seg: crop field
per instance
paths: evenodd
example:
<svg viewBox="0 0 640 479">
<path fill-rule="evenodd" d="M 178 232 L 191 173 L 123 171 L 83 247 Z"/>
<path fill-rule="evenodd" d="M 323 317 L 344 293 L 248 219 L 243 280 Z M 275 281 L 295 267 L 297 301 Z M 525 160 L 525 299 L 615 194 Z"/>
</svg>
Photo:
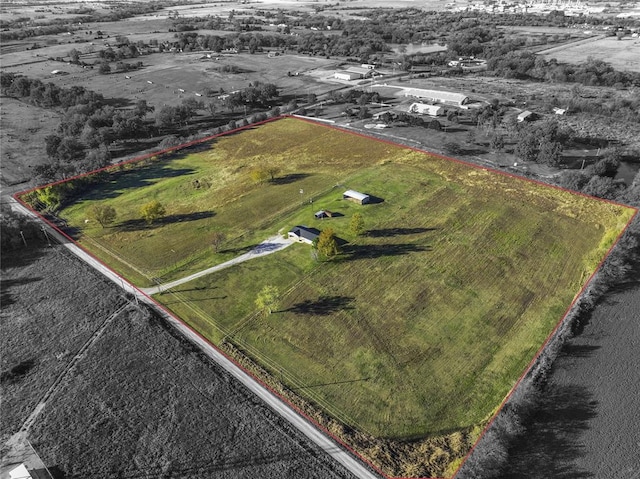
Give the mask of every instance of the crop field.
<svg viewBox="0 0 640 479">
<path fill-rule="evenodd" d="M 590 198 L 310 122 L 288 118 L 216 138 L 203 145 L 107 175 L 87 193 L 80 193 L 60 211 L 82 245 L 140 287 L 182 277 L 240 254 L 266 238 L 300 224 L 322 229 L 330 226 L 344 242 L 341 254 L 329 261 L 314 260 L 310 246 L 302 244 L 213 273 L 156 296 L 158 300 L 217 345 L 231 343 L 289 389 L 351 429 L 388 443 L 381 451 L 360 451 L 387 475 L 408 477 L 450 475 L 521 375 L 636 210 Z M 430 454 L 416 454 L 413 464 L 394 464 L 392 446 L 426 439 L 440 438 L 445 446 Z M 266 317 L 257 313 L 254 300 L 264 285 L 276 286 L 280 292 L 278 310 Z M 166 206 L 166 218 L 148 227 L 139 219 L 140 204 L 155 198 Z M 113 226 L 103 228 L 86 219 L 93 204 L 112 205 L 119 214 Z M 341 199 L 346 188 L 366 192 L 377 200 L 363 206 Z M 256 185 L 250 173 L 267 164 L 278 170 L 273 181 Z M 363 215 L 366 232 L 356 236 L 349 226 L 355 212 Z M 227 240 L 217 253 L 209 246 L 212 233 L 224 232 Z M 322 208 L 338 214 L 319 221 L 312 214 Z"/>
</svg>

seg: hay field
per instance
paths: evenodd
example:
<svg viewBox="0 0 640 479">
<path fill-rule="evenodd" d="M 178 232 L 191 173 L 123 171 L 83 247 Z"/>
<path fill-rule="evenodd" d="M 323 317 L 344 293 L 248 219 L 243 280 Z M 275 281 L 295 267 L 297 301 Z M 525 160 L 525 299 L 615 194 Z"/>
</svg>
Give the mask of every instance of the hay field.
<svg viewBox="0 0 640 479">
<path fill-rule="evenodd" d="M 284 119 L 215 140 L 209 148 L 184 153 L 130 172 L 118 173 L 60 212 L 79 233 L 79 241 L 109 265 L 143 284 L 161 272 L 167 280 L 227 259 L 277 231 L 284 231 L 296 224 L 334 228 L 338 236 L 349 242 L 336 260 L 318 263 L 312 259 L 309 245 L 301 245 L 190 282 L 156 298 L 215 343 L 230 341 L 293 391 L 354 429 L 392 441 L 441 436 L 456 431 L 469 431 L 486 421 L 495 411 L 634 212 L 632 209 L 498 174 L 364 137 L 295 119 Z M 137 210 L 141 202 L 154 197 L 167 204 L 169 220 L 149 229 L 140 223 Z M 104 229 L 84 223 L 88 207 L 95 203 L 112 204 L 120 212 L 115 226 Z M 276 285 L 281 293 L 279 311 L 266 318 L 258 316 L 253 301 L 264 285 Z M 257 186 L 247 177 L 253 167 L 266 163 L 279 165 L 281 181 Z M 341 200 L 341 193 L 346 187 L 366 192 L 384 200 L 365 207 Z M 213 253 L 206 240 L 213 231 L 225 231 L 230 239 L 220 254 Z M 363 213 L 368 234 L 355 238 L 348 226 L 354 212 Z M 313 220 L 312 212 L 323 207 L 344 215 L 328 220 Z M 422 464 L 433 475 L 442 474 L 450 464 Z M 210 186 L 204 190 L 192 188 L 193 179 L 206 179 Z M 380 458 L 377 466 L 400 475 Z M 449 461 L 465 455 L 458 449 Z M 154 271 L 145 277 L 135 271 Z"/>
</svg>

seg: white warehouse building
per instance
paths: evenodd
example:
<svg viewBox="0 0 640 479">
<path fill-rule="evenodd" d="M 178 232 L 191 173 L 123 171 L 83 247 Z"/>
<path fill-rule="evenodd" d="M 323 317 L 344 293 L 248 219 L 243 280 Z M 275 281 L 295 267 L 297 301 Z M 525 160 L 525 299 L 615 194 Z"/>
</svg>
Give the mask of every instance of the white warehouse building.
<svg viewBox="0 0 640 479">
<path fill-rule="evenodd" d="M 461 107 L 469 102 L 469 98 L 466 94 L 452 92 L 432 90 L 413 88 L 407 88 L 404 92 L 405 97 L 413 97 L 422 100 L 424 100 L 435 103 L 439 103 Z"/>
</svg>

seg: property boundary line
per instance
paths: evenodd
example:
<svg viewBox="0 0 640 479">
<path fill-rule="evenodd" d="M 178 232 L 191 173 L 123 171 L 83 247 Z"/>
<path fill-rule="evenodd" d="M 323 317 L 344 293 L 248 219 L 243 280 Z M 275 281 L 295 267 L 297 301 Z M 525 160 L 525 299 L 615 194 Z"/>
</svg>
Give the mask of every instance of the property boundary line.
<svg viewBox="0 0 640 479">
<path fill-rule="evenodd" d="M 338 126 L 320 122 L 313 118 L 285 114 L 224 132 L 151 153 L 66 179 L 35 187 L 12 195 L 13 199 L 17 202 L 33 216 L 42 221 L 55 233 L 62 236 L 78 250 L 74 253 L 87 262 L 77 251 L 99 263 L 104 270 L 99 270 L 107 277 L 142 300 L 169 321 L 187 330 L 241 372 L 251 381 L 259 385 L 273 397 L 286 405 L 289 409 L 312 425 L 326 437 L 338 444 L 379 475 L 387 479 L 444 479 L 442 478 L 407 478 L 386 476 L 381 470 L 279 393 L 253 374 L 161 304 L 157 302 L 137 287 L 129 282 L 92 254 L 20 198 L 22 196 L 37 190 L 116 168 L 194 146 L 222 136 L 233 134 L 284 118 L 291 118 L 334 129 L 346 133 L 404 148 L 477 169 L 573 194 L 633 210 L 633 214 L 622 229 L 590 275 L 522 373 L 493 414 L 491 418 L 450 479 L 454 479 L 523 380 L 530 374 L 541 355 L 556 334 L 622 237 L 639 212 L 639 208 L 596 197 L 546 183 L 540 180 L 520 176 L 516 174 L 454 158 L 415 147 L 394 143 L 388 140 Z M 242 377 L 234 374 L 221 363 L 216 361 L 222 367 L 243 383 Z M 368 473 L 359 477 L 375 477 L 367 469 Z M 313 440 L 305 431 L 299 429 L 304 435 Z M 284 415 L 278 408 L 274 408 L 279 414 Z"/>
</svg>

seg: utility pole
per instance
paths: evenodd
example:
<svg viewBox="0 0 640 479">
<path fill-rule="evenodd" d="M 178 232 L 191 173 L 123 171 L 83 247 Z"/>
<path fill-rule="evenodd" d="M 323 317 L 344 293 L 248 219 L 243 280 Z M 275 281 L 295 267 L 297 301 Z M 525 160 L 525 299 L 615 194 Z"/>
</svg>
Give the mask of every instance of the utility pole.
<svg viewBox="0 0 640 479">
<path fill-rule="evenodd" d="M 25 246 L 26 247 L 28 246 L 22 230 L 20 231 L 20 235 Z"/>
<path fill-rule="evenodd" d="M 49 248 L 50 246 L 51 248 L 51 242 L 47 232 L 44 226 L 41 226 L 41 228 L 47 240 Z"/>
</svg>

